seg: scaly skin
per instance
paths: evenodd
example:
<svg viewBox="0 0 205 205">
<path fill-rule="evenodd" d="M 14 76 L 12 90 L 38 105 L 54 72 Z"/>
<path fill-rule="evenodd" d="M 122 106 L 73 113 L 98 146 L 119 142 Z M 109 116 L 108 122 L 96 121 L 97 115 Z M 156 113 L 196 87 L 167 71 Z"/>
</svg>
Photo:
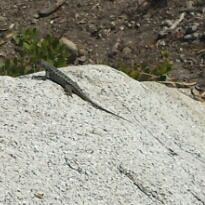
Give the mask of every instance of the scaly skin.
<svg viewBox="0 0 205 205">
<path fill-rule="evenodd" d="M 82 90 L 78 85 L 76 82 L 75 82 L 62 72 L 56 68 L 50 65 L 46 62 L 42 60 L 37 64 L 46 71 L 45 79 L 47 79 L 47 78 L 60 85 L 63 87 L 68 95 L 72 96 L 72 93 L 74 93 L 84 100 L 88 102 L 93 106 L 96 108 L 106 112 L 122 119 L 130 122 L 130 121 L 108 110 L 102 107 L 90 99 Z"/>
</svg>

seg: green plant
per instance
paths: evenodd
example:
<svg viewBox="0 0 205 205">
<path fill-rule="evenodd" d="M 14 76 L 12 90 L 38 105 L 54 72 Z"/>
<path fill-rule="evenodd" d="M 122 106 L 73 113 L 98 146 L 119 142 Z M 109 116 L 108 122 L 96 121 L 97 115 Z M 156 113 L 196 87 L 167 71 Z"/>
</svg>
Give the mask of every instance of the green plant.
<svg viewBox="0 0 205 205">
<path fill-rule="evenodd" d="M 139 67 L 135 68 L 127 68 L 126 66 L 122 65 L 120 65 L 120 70 L 122 71 L 131 77 L 139 81 L 166 81 L 168 77 L 168 73 L 173 70 L 173 65 L 169 58 L 169 52 L 166 50 L 162 50 L 161 53 L 160 60 L 154 63 L 156 64 L 152 66 L 154 67 L 150 67 L 147 62 L 143 62 Z"/>
<path fill-rule="evenodd" d="M 21 60 L 20 58 L 19 61 L 16 57 L 12 59 L 6 59 L 5 62 L 0 62 L 0 74 L 2 75 L 17 76 L 25 74 L 27 74 L 26 70 L 26 66 Z"/>
<path fill-rule="evenodd" d="M 5 75 L 16 76 L 26 74 L 33 72 L 33 66 L 41 59 L 47 60 L 55 66 L 60 67 L 67 65 L 67 61 L 69 60 L 70 54 L 66 49 L 64 45 L 55 37 L 49 34 L 42 39 L 40 39 L 40 32 L 36 29 L 28 29 L 17 35 L 13 34 L 13 42 L 16 46 L 16 53 L 15 57 L 10 59 L 6 59 L 4 63 L 0 61 L 0 74 Z"/>
</svg>

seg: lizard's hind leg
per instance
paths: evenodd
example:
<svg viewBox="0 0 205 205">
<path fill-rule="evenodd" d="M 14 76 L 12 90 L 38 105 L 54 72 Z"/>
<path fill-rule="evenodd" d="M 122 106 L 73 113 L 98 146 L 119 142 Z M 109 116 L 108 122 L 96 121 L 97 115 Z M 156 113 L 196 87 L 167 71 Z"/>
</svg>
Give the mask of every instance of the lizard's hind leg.
<svg viewBox="0 0 205 205">
<path fill-rule="evenodd" d="M 72 97 L 72 89 L 70 85 L 66 85 L 64 89 L 66 94 L 67 94 L 67 95 Z"/>
</svg>

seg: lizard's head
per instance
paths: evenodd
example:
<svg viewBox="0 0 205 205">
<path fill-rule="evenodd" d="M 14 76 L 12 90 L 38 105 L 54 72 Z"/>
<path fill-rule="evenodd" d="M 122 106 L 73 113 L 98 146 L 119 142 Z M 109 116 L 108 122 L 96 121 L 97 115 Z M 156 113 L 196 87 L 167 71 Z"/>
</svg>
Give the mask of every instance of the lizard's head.
<svg viewBox="0 0 205 205">
<path fill-rule="evenodd" d="M 43 60 L 39 60 L 36 64 L 38 67 L 43 68 L 46 72 L 49 68 L 49 66 L 47 62 Z"/>
</svg>

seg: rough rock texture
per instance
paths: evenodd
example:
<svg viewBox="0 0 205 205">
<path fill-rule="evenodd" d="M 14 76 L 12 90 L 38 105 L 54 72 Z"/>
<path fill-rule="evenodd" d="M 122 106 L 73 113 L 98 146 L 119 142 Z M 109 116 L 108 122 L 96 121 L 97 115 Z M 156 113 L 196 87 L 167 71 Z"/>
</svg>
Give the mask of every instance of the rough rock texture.
<svg viewBox="0 0 205 205">
<path fill-rule="evenodd" d="M 204 177 L 205 169 L 205 145 L 204 141 L 205 131 L 204 104 L 193 100 L 175 89 L 168 88 L 156 83 L 140 83 L 107 66 L 97 66 L 72 67 L 61 69 L 80 85 L 91 98 L 106 108 L 132 121 L 131 124 L 123 120 L 96 109 L 76 95 L 70 98 L 65 95 L 62 88 L 50 81 L 39 81 L 28 76 L 20 78 L 0 77 L 0 204 L 60 204 L 111 204 L 146 205 L 151 204 L 182 205 L 205 204 L 205 181 Z"/>
</svg>

